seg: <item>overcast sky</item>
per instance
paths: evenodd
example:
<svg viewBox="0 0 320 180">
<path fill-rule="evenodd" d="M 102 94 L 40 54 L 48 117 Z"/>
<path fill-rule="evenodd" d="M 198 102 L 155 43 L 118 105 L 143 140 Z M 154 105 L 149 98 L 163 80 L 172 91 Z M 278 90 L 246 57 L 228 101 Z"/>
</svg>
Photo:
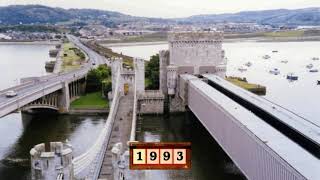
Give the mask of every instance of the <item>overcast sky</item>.
<svg viewBox="0 0 320 180">
<path fill-rule="evenodd" d="M 139 16 L 154 17 L 184 17 L 199 14 L 206 14 L 223 13 L 236 12 L 246 10 L 255 10 L 274 9 L 283 8 L 292 9 L 310 7 L 320 7 L 320 0 L 0 0 L 0 6 L 16 4 L 41 4 L 54 7 L 73 8 L 89 8 L 109 10 L 117 11 L 131 15 Z"/>
</svg>

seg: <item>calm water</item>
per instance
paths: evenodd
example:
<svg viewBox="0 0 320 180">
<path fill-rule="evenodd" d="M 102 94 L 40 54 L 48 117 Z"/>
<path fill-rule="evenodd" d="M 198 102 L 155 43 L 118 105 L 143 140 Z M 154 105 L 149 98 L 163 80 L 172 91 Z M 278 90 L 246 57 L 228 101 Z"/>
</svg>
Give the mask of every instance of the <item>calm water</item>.
<svg viewBox="0 0 320 180">
<path fill-rule="evenodd" d="M 6 88 L 10 86 L 16 85 L 19 83 L 19 79 L 25 77 L 40 76 L 46 74 L 45 67 L 45 62 L 53 59 L 49 57 L 49 50 L 55 47 L 54 46 L 48 45 L 34 45 L 12 44 L 0 44 L 0 51 L 1 55 L 0 62 L 0 74 L 2 78 L 0 80 L 0 90 Z"/>
<path fill-rule="evenodd" d="M 82 153 L 92 145 L 92 140 L 96 138 L 103 127 L 106 119 L 105 117 L 95 116 L 38 116 L 22 115 L 19 113 L 14 113 L 0 119 L 0 179 L 9 180 L 20 180 L 29 179 L 30 171 L 29 150 L 35 145 L 41 143 L 55 141 L 65 141 L 67 138 L 75 148 L 74 155 L 76 156 Z M 50 60 L 48 51 L 55 46 L 41 45 L 0 45 L 0 55 L 1 53 L 0 63 L 0 90 L 19 83 L 18 79 L 22 77 L 35 76 L 40 76 L 45 74 L 45 61 Z"/>
<path fill-rule="evenodd" d="M 312 61 L 311 57 L 320 57 L 320 42 L 278 42 L 274 43 L 246 42 L 240 42 L 236 43 L 224 43 L 223 48 L 226 52 L 226 57 L 228 58 L 227 75 L 230 76 L 235 76 L 246 77 L 249 82 L 261 84 L 267 86 L 267 93 L 265 97 L 269 100 L 297 113 L 306 118 L 320 125 L 320 113 L 319 109 L 320 105 L 320 86 L 316 86 L 317 80 L 320 80 L 320 73 L 311 73 L 307 71 L 306 66 L 311 63 L 315 66 L 314 67 L 320 70 L 320 61 Z M 129 55 L 139 57 L 146 59 L 158 52 L 159 50 L 168 49 L 168 45 L 165 44 L 161 45 L 141 46 L 113 47 L 112 49 L 118 52 Z M 290 82 L 286 80 L 285 76 L 292 71 L 299 76 L 299 80 L 295 82 Z M 246 72 L 239 72 L 238 68 L 245 65 L 244 64 L 249 61 L 253 64 Z M 269 73 L 272 68 L 280 68 L 281 74 L 276 76 Z M 266 60 L 262 59 L 262 56 L 267 54 L 270 55 L 272 59 Z M 280 63 L 283 60 L 288 60 L 287 64 Z M 272 53 L 273 50 L 278 50 L 278 53 Z"/>
</svg>

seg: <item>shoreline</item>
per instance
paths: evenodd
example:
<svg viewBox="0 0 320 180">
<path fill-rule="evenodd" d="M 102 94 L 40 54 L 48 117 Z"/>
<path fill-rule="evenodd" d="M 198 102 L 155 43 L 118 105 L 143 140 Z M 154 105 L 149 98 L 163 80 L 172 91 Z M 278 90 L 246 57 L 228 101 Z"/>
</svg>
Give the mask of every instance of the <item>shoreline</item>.
<svg viewBox="0 0 320 180">
<path fill-rule="evenodd" d="M 224 43 L 228 43 L 245 42 L 255 42 L 259 43 L 286 42 L 305 42 L 316 41 L 314 42 L 320 41 L 320 36 L 313 36 L 309 37 L 284 37 L 264 38 L 260 37 L 248 38 L 226 38 L 224 39 Z M 101 45 L 105 47 L 111 48 L 116 47 L 121 47 L 140 46 L 160 45 L 163 45 L 168 44 L 168 41 L 150 41 L 148 42 L 129 42 L 109 43 L 101 43 L 97 42 Z"/>
<path fill-rule="evenodd" d="M 109 109 L 69 109 L 69 111 L 65 113 L 61 113 L 63 114 L 68 115 L 105 115 L 109 114 Z"/>
<path fill-rule="evenodd" d="M 101 43 L 97 42 L 103 46 L 108 47 L 108 48 L 111 47 L 115 47 L 132 46 L 141 46 L 158 45 L 166 44 L 169 42 L 167 41 L 151 41 L 147 42 L 127 42 L 111 43 Z"/>
<path fill-rule="evenodd" d="M 56 45 L 60 44 L 60 41 L 0 41 L 0 45 Z"/>
</svg>

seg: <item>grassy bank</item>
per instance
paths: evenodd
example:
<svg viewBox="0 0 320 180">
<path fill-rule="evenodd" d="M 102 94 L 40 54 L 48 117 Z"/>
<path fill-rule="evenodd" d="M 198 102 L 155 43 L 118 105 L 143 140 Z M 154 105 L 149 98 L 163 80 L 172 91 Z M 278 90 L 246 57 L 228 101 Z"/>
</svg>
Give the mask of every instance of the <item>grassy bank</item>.
<svg viewBox="0 0 320 180">
<path fill-rule="evenodd" d="M 256 84 L 249 83 L 244 79 L 236 77 L 227 77 L 226 80 L 234 84 L 235 85 L 247 90 L 255 94 L 260 95 L 266 95 L 266 88 L 267 87 Z"/>
<path fill-rule="evenodd" d="M 71 104 L 71 108 L 74 109 L 104 109 L 108 107 L 108 101 L 104 98 L 101 96 L 101 92 L 96 92 L 92 93 L 89 93 L 72 102 Z"/>
<path fill-rule="evenodd" d="M 77 48 L 71 43 L 69 41 L 68 43 L 64 43 L 62 46 L 63 50 L 62 59 L 63 63 L 62 64 L 62 71 L 66 72 L 67 71 L 71 71 L 80 68 L 81 64 L 84 63 L 85 59 L 85 55 Z"/>
</svg>

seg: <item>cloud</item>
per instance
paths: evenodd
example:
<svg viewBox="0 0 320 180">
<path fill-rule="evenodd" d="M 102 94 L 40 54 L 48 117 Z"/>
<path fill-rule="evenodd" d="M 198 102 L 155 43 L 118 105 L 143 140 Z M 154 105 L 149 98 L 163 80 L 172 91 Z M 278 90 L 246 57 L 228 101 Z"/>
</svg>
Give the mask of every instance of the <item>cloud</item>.
<svg viewBox="0 0 320 180">
<path fill-rule="evenodd" d="M 0 3 L 1 6 L 16 4 L 41 4 L 55 7 L 72 8 L 89 8 L 109 10 L 117 11 L 128 14 L 137 16 L 158 17 L 182 17 L 200 14 L 228 13 L 249 10 L 259 10 L 270 9 L 285 8 L 292 9 L 310 7 L 320 7 L 320 0 L 88 0 L 17 0 L 1 0 Z"/>
</svg>

